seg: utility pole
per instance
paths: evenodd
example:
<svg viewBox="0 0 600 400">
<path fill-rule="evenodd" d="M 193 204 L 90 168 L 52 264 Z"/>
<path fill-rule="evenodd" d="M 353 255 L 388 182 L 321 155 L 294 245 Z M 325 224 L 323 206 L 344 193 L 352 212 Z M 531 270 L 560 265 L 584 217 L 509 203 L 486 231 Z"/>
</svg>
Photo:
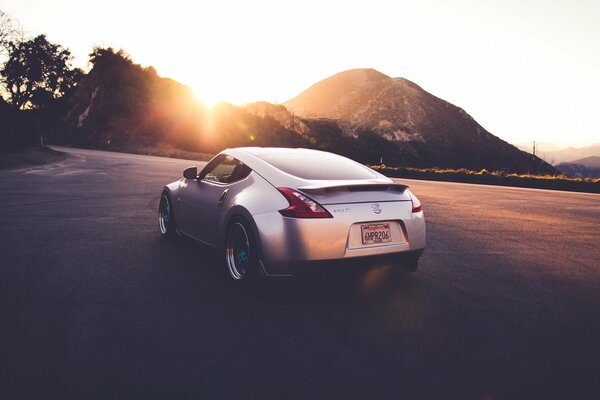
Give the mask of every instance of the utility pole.
<svg viewBox="0 0 600 400">
<path fill-rule="evenodd" d="M 536 153 L 536 149 L 535 140 L 533 142 L 533 155 L 535 158 Z"/>
</svg>

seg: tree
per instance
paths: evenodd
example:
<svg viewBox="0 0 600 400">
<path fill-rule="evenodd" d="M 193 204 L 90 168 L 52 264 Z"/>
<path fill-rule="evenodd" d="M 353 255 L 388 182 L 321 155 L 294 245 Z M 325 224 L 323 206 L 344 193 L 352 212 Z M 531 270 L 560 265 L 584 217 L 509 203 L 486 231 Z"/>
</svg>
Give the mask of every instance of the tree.
<svg viewBox="0 0 600 400">
<path fill-rule="evenodd" d="M 99 64 L 106 63 L 121 63 L 132 64 L 131 57 L 122 49 L 117 51 L 111 47 L 94 46 L 93 51 L 89 55 L 90 62 L 95 66 Z"/>
<path fill-rule="evenodd" d="M 26 41 L 9 43 L 10 51 L 8 57 L 0 73 L 9 95 L 9 101 L 13 106 L 23 109 L 31 108 L 36 109 L 42 109 L 52 101 L 59 98 L 74 88 L 81 78 L 83 74 L 80 69 L 72 67 L 72 56 L 69 50 L 64 48 L 60 45 L 50 43 L 44 34 Z"/>
<path fill-rule="evenodd" d="M 12 19 L 8 14 L 1 10 L 0 11 L 0 66 L 4 63 L 7 58 L 10 51 L 10 44 L 22 41 L 23 37 L 23 31 L 19 23 Z M 4 87 L 0 86 L 0 97 L 2 100 L 7 96 L 7 92 Z"/>
<path fill-rule="evenodd" d="M 0 9 L 0 57 L 5 57 L 9 55 L 10 49 L 10 44 L 22 41 L 23 37 L 23 31 L 19 24 L 7 14 Z"/>
<path fill-rule="evenodd" d="M 19 24 L 6 13 L 0 9 L 0 54 L 4 56 L 8 55 L 10 48 L 10 42 L 17 42 L 23 38 L 23 30 Z"/>
</svg>

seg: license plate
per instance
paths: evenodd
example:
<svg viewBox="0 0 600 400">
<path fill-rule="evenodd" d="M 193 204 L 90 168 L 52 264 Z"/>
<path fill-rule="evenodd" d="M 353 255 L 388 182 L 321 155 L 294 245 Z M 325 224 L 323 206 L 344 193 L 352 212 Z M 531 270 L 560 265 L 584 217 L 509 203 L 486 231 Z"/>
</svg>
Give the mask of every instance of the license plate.
<svg viewBox="0 0 600 400">
<path fill-rule="evenodd" d="M 384 223 L 382 224 L 371 224 L 361 225 L 362 241 L 363 245 L 372 244 L 391 242 L 391 232 L 389 223 Z"/>
</svg>

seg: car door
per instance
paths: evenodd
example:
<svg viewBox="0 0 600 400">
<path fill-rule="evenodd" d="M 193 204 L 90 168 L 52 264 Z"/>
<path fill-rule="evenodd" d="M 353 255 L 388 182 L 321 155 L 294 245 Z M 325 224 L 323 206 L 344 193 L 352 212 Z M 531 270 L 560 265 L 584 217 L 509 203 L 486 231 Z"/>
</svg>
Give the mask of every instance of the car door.
<svg viewBox="0 0 600 400">
<path fill-rule="evenodd" d="M 199 184 L 198 173 L 194 179 L 184 178 L 178 189 L 176 197 L 174 200 L 176 203 L 176 213 L 177 227 L 180 232 L 188 236 L 198 239 L 196 226 L 197 222 L 194 218 L 193 214 L 196 214 L 195 209 L 199 206 L 195 200 L 198 196 Z M 218 155 L 206 165 L 202 171 L 208 171 L 214 169 L 217 164 L 221 162 L 224 156 L 222 155 Z"/>
<path fill-rule="evenodd" d="M 235 179 L 236 171 L 239 171 L 240 162 L 232 156 L 221 155 L 206 166 L 199 175 L 197 180 L 189 183 L 182 200 L 186 205 L 186 234 L 209 245 L 214 245 L 218 224 L 227 210 L 224 206 L 230 187 Z"/>
</svg>

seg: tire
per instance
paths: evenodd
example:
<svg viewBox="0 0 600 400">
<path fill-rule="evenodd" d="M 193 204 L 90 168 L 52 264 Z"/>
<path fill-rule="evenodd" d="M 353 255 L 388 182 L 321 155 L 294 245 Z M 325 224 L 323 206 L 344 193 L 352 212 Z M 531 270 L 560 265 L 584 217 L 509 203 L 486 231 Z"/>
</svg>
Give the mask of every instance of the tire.
<svg viewBox="0 0 600 400">
<path fill-rule="evenodd" d="M 413 272 L 417 271 L 418 267 L 419 258 L 421 258 L 417 255 L 410 255 L 403 259 L 401 264 L 400 266 L 404 271 L 409 272 Z"/>
<path fill-rule="evenodd" d="M 236 217 L 230 221 L 227 228 L 225 240 L 225 247 L 224 251 L 226 271 L 231 279 L 239 284 L 245 284 L 256 281 L 259 276 L 258 250 L 254 236 L 247 222 L 241 218 Z"/>
<path fill-rule="evenodd" d="M 162 192 L 159 204 L 158 215 L 159 229 L 162 237 L 169 238 L 176 236 L 176 225 L 174 212 L 172 204 L 170 197 L 167 192 Z"/>
</svg>

